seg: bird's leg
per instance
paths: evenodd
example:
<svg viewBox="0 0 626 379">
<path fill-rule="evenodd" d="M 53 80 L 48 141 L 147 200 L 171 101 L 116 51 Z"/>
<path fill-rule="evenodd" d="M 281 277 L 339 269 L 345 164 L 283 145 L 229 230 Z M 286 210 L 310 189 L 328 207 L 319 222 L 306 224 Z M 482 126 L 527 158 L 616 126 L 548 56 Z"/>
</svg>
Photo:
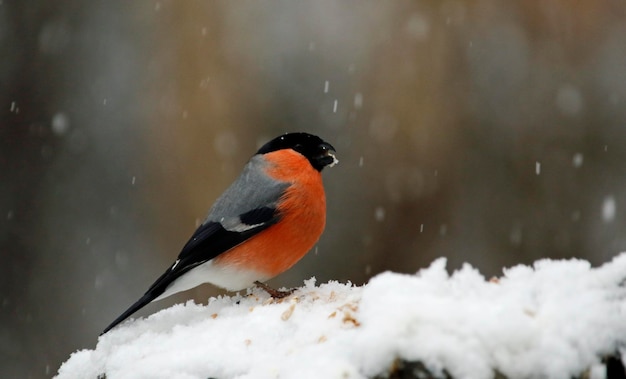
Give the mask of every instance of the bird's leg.
<svg viewBox="0 0 626 379">
<path fill-rule="evenodd" d="M 271 297 L 277 299 L 281 299 L 290 295 L 296 290 L 292 289 L 287 291 L 283 291 L 277 290 L 265 284 L 258 281 L 255 281 L 254 283 L 256 287 L 261 289 L 268 293 Z"/>
</svg>

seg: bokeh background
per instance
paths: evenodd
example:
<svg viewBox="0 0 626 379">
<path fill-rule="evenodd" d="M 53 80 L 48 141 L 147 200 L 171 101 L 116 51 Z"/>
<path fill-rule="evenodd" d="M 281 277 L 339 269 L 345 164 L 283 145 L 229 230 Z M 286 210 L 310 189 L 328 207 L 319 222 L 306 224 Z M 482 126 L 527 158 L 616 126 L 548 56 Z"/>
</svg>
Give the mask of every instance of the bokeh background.
<svg viewBox="0 0 626 379">
<path fill-rule="evenodd" d="M 535 2 L 521 0 L 303 1 L 26 1 L 0 0 L 0 378 L 43 378 L 52 376 L 73 350 L 93 347 L 102 328 L 142 294 L 173 260 L 211 205 L 261 143 L 286 131 L 307 131 L 319 135 L 337 147 L 340 165 L 324 171 L 328 203 L 327 229 L 315 250 L 290 271 L 271 281 L 274 286 L 296 286 L 309 277 L 362 283 L 385 269 L 413 273 L 439 256 L 447 257 L 450 271 L 469 261 L 487 277 L 503 273 L 501 268 L 542 258 L 582 258 L 599 265 L 626 248 L 626 5 L 621 0 L 558 0 Z M 207 286 L 149 306 L 139 314 L 144 316 L 171 304 L 193 298 L 200 303 L 222 291 Z"/>
</svg>

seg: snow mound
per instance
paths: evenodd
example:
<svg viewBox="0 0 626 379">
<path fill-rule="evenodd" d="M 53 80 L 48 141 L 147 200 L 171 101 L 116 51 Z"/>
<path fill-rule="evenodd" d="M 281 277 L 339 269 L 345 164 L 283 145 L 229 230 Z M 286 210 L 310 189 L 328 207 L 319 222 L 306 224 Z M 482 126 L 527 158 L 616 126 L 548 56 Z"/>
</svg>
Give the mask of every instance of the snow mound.
<svg viewBox="0 0 626 379">
<path fill-rule="evenodd" d="M 598 268 L 592 268 L 588 262 L 579 260 L 556 261 L 540 260 L 531 267 L 519 265 L 505 270 L 502 278 L 487 280 L 468 264 L 450 275 L 446 270 L 446 260 L 442 258 L 414 275 L 382 273 L 362 287 L 333 282 L 316 286 L 314 277 L 286 299 L 276 301 L 257 289 L 240 296 L 211 298 L 206 306 L 189 302 L 171 307 L 146 318 L 125 323 L 99 338 L 96 349 L 75 352 L 60 368 L 56 379 L 105 377 L 109 379 L 128 378 L 361 378 L 385 375 L 399 361 L 420 362 L 433 374 L 442 376 L 448 374 L 455 378 L 492 378 L 496 372 L 512 378 L 546 377 L 551 378 L 571 378 L 588 369 L 597 375 L 602 356 L 618 354 L 626 342 L 626 252 Z"/>
</svg>

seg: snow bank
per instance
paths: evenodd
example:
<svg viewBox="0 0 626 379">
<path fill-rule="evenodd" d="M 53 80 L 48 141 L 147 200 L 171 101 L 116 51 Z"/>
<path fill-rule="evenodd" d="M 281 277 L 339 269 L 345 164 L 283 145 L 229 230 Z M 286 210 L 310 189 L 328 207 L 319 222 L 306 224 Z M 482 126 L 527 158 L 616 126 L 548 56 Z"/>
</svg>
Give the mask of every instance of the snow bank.
<svg viewBox="0 0 626 379">
<path fill-rule="evenodd" d="M 623 282 L 626 277 L 626 253 L 598 268 L 592 268 L 588 262 L 579 260 L 558 261 L 540 260 L 531 267 L 521 265 L 505 270 L 502 278 L 487 280 L 468 264 L 451 275 L 445 270 L 446 259 L 438 259 L 428 268 L 411 275 L 384 272 L 362 287 L 332 282 L 316 286 L 313 278 L 289 297 L 276 302 L 257 289 L 244 296 L 210 298 L 208 305 L 180 304 L 146 318 L 125 323 L 100 338 L 95 349 L 76 352 L 59 368 L 58 379 L 95 378 L 106 373 L 106 379 L 131 378 L 360 378 L 386 374 L 397 360 L 422 363 L 435 376 L 447 373 L 455 378 L 492 378 L 496 371 L 510 378 L 536 377 L 571 378 L 590 368 L 591 376 L 602 377 L 601 356 L 617 354 L 626 342 L 626 293 Z"/>
</svg>

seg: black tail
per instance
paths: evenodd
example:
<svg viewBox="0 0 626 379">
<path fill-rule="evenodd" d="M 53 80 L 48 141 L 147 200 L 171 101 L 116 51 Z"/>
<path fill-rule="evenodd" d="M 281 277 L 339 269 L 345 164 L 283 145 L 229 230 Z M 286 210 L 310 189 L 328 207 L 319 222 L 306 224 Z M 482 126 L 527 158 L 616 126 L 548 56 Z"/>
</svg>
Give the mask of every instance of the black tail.
<svg viewBox="0 0 626 379">
<path fill-rule="evenodd" d="M 174 270 L 175 264 L 156 280 L 143 296 L 110 324 L 100 335 L 103 335 L 136 312 L 163 294 L 168 286 L 185 271 Z"/>
<path fill-rule="evenodd" d="M 159 296 L 149 292 L 144 295 L 136 302 L 117 318 L 106 328 L 104 330 L 101 334 L 102 335 L 106 333 L 113 328 L 136 312 L 152 301 Z"/>
<path fill-rule="evenodd" d="M 101 335 L 106 333 L 120 323 L 143 307 L 163 294 L 168 287 L 172 283 L 184 274 L 194 268 L 214 258 L 225 251 L 242 242 L 247 238 L 272 224 L 267 223 L 262 227 L 258 227 L 251 230 L 255 232 L 250 235 L 250 231 L 239 233 L 228 231 L 222 227 L 221 223 L 213 222 L 207 222 L 199 227 L 190 240 L 185 246 L 181 252 L 178 260 L 155 281 L 142 297 L 127 310 L 110 324 L 102 333 Z"/>
</svg>

